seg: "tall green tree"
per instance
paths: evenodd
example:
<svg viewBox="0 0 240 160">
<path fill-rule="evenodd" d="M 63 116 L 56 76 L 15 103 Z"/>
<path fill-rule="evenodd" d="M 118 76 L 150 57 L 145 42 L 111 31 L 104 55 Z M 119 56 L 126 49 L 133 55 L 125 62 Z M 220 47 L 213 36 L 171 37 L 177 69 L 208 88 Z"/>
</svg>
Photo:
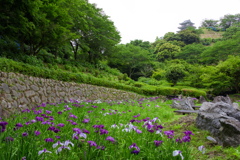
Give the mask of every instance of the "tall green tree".
<svg viewBox="0 0 240 160">
<path fill-rule="evenodd" d="M 196 35 L 196 31 L 191 30 L 187 29 L 180 31 L 178 35 L 180 36 L 182 42 L 183 41 L 186 45 L 194 43 L 199 43 L 200 39 L 200 37 L 197 33 Z"/>
<path fill-rule="evenodd" d="M 215 93 L 217 94 L 223 91 L 230 90 L 234 90 L 238 93 L 240 93 L 240 57 L 238 56 L 232 56 L 230 55 L 226 61 L 220 61 L 218 65 L 216 67 L 210 66 L 212 67 L 208 69 L 208 74 L 206 74 L 206 73 L 202 75 L 203 82 L 204 82 L 206 87 L 213 88 Z"/>
<path fill-rule="evenodd" d="M 185 72 L 184 69 L 185 67 L 181 64 L 173 64 L 169 66 L 168 66 L 165 72 L 165 76 L 168 82 L 174 83 L 173 84 L 174 87 L 177 83 L 178 82 L 184 78 L 186 74 L 186 70 Z"/>
<path fill-rule="evenodd" d="M 220 26 L 226 29 L 232 26 L 236 23 L 239 23 L 240 21 L 240 14 L 230 15 L 232 14 L 226 14 L 228 15 L 224 15 L 224 17 L 220 18 Z"/>
<path fill-rule="evenodd" d="M 111 67 L 119 69 L 122 73 L 127 73 L 129 77 L 136 80 L 142 75 L 141 70 L 145 73 L 144 74 L 148 75 L 148 73 L 151 69 L 149 70 L 148 68 L 143 68 L 148 66 L 151 68 L 151 57 L 147 56 L 149 55 L 149 51 L 145 50 L 138 46 L 135 46 L 131 44 L 126 45 L 122 44 L 119 45 L 118 44 L 115 50 L 113 55 L 112 53 L 110 60 L 109 58 L 109 64 Z"/>
<path fill-rule="evenodd" d="M 77 32 L 78 36 L 78 37 L 72 40 L 75 44 L 74 45 L 85 52 L 88 53 L 89 57 L 89 62 L 92 63 L 96 63 L 96 59 L 97 60 L 101 59 L 103 55 L 105 56 L 109 56 L 112 52 L 115 46 L 115 45 L 119 43 L 121 38 L 119 33 L 111 20 L 109 20 L 109 16 L 105 15 L 105 14 L 101 8 L 97 8 L 95 4 L 93 4 L 87 3 L 87 7 L 86 10 L 87 14 L 88 15 L 84 16 L 84 20 L 87 24 L 80 26 L 83 24 L 76 25 L 75 31 Z"/>
<path fill-rule="evenodd" d="M 208 20 L 206 19 L 201 22 L 201 27 L 208 27 L 213 26 L 211 27 L 216 27 L 218 22 L 220 21 L 218 20 L 214 20 L 212 19 Z"/>
<path fill-rule="evenodd" d="M 217 64 L 220 60 L 224 61 L 227 59 L 228 55 L 239 55 L 240 45 L 240 31 L 239 31 L 236 33 L 237 34 L 232 36 L 232 39 L 229 39 L 224 41 L 220 41 L 216 42 L 213 46 L 209 46 L 206 50 L 201 53 L 201 63 L 206 64 Z"/>
<path fill-rule="evenodd" d="M 201 53 L 207 48 L 201 44 L 192 43 L 194 44 L 190 44 L 185 46 L 181 49 L 181 51 L 176 54 L 176 58 L 185 60 L 189 63 L 193 64 L 195 63 L 199 63 L 200 57 L 201 59 Z"/>
<path fill-rule="evenodd" d="M 179 50 L 181 50 L 179 46 L 171 44 L 171 43 L 168 42 L 163 44 L 162 45 L 158 44 L 155 49 L 155 52 L 153 52 L 157 54 L 157 60 L 160 62 L 162 62 L 166 60 L 170 60 L 174 58 L 177 53 L 181 51 Z"/>
</svg>

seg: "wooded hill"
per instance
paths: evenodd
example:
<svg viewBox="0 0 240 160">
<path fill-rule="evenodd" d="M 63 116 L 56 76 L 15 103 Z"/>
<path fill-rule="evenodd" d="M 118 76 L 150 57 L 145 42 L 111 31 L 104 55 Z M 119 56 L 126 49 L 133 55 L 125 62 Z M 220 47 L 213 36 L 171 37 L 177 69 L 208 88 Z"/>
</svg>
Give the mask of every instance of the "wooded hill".
<svg viewBox="0 0 240 160">
<path fill-rule="evenodd" d="M 202 25 L 198 27 L 189 27 L 177 33 L 169 32 L 160 38 L 156 38 L 155 42 L 151 43 L 147 41 L 139 40 L 133 40 L 126 44 L 119 44 L 121 38 L 120 33 L 106 14 L 94 4 L 90 4 L 87 0 L 70 0 L 48 1 L 35 0 L 30 2 L 8 1 L 5 0 L 0 2 L 0 23 L 0 56 L 11 60 L 1 59 L 0 69 L 4 71 L 19 72 L 32 75 L 69 81 L 69 80 L 78 81 L 82 83 L 89 83 L 133 91 L 141 94 L 154 95 L 162 94 L 166 95 L 171 94 L 182 94 L 194 96 L 206 95 L 206 92 L 216 95 L 226 92 L 239 93 L 240 73 L 240 60 L 239 56 L 240 46 L 240 14 L 232 15 L 225 15 L 219 20 L 203 20 Z M 80 74 L 81 80 L 76 80 Z"/>
</svg>

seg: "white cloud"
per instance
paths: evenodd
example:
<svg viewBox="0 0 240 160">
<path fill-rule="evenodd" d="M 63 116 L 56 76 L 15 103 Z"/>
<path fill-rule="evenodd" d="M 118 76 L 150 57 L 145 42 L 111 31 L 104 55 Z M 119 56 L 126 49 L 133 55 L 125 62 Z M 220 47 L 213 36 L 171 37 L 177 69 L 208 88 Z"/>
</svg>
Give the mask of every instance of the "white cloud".
<svg viewBox="0 0 240 160">
<path fill-rule="evenodd" d="M 240 13 L 239 7 L 240 5 L 240 0 L 231 0 L 227 1 L 215 0 L 203 0 L 199 1 L 193 0 L 89 0 L 89 3 L 96 3 L 98 8 L 102 8 L 103 10 L 110 18 L 114 23 L 116 27 L 120 32 L 122 39 L 121 43 L 128 43 L 132 40 L 139 39 L 146 41 L 154 42 L 156 37 L 163 37 L 165 33 L 170 32 L 174 32 L 178 31 L 179 24 L 185 20 L 190 19 L 194 24 L 194 26 L 198 28 L 204 19 L 211 19 L 218 20 L 222 17 L 227 14 L 232 14 L 234 15 Z"/>
</svg>

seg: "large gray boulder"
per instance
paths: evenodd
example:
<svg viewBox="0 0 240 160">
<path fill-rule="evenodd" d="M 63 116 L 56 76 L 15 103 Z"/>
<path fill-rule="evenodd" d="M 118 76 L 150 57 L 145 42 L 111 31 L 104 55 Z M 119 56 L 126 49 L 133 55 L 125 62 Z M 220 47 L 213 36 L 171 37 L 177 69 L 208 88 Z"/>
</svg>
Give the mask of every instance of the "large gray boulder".
<svg viewBox="0 0 240 160">
<path fill-rule="evenodd" d="M 232 102 L 230 97 L 227 95 L 226 97 L 222 96 L 218 96 L 214 98 L 212 102 L 214 103 L 218 102 L 222 102 L 220 101 L 230 104 L 232 107 Z"/>
<path fill-rule="evenodd" d="M 207 102 L 205 98 L 202 96 L 200 96 L 199 101 L 200 105 L 201 104 L 205 102 Z"/>
<path fill-rule="evenodd" d="M 172 104 L 171 105 L 172 108 L 175 108 L 181 110 L 193 110 L 191 103 L 189 100 L 189 98 L 184 98 L 178 103 L 174 100 Z"/>
<path fill-rule="evenodd" d="M 196 127 L 200 129 L 207 130 L 214 136 L 218 144 L 223 146 L 224 147 L 230 146 L 237 147 L 240 145 L 240 111 L 236 110 L 231 104 L 221 101 L 216 103 L 208 102 L 204 102 L 199 110 L 199 112 L 195 122 Z"/>
</svg>

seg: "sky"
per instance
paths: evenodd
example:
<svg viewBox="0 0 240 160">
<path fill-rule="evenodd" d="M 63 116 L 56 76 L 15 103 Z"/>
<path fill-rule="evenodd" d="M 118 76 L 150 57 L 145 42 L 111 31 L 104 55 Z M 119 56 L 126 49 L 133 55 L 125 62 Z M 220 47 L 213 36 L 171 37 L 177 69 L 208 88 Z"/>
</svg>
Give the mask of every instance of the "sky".
<svg viewBox="0 0 240 160">
<path fill-rule="evenodd" d="M 175 33 L 180 30 L 178 28 L 183 21 L 190 19 L 196 28 L 198 28 L 203 20 L 208 19 L 218 20 L 225 15 L 229 14 L 234 15 L 240 13 L 240 0 L 198 0 L 133 0 L 89 0 L 89 3 L 96 3 L 98 8 L 102 8 L 106 15 L 110 16 L 109 19 L 113 21 L 115 26 L 120 33 L 121 37 L 121 43 L 125 44 L 133 40 L 137 39 L 145 41 L 154 42 L 157 36 L 162 37 L 168 32 L 173 32 Z"/>
</svg>

